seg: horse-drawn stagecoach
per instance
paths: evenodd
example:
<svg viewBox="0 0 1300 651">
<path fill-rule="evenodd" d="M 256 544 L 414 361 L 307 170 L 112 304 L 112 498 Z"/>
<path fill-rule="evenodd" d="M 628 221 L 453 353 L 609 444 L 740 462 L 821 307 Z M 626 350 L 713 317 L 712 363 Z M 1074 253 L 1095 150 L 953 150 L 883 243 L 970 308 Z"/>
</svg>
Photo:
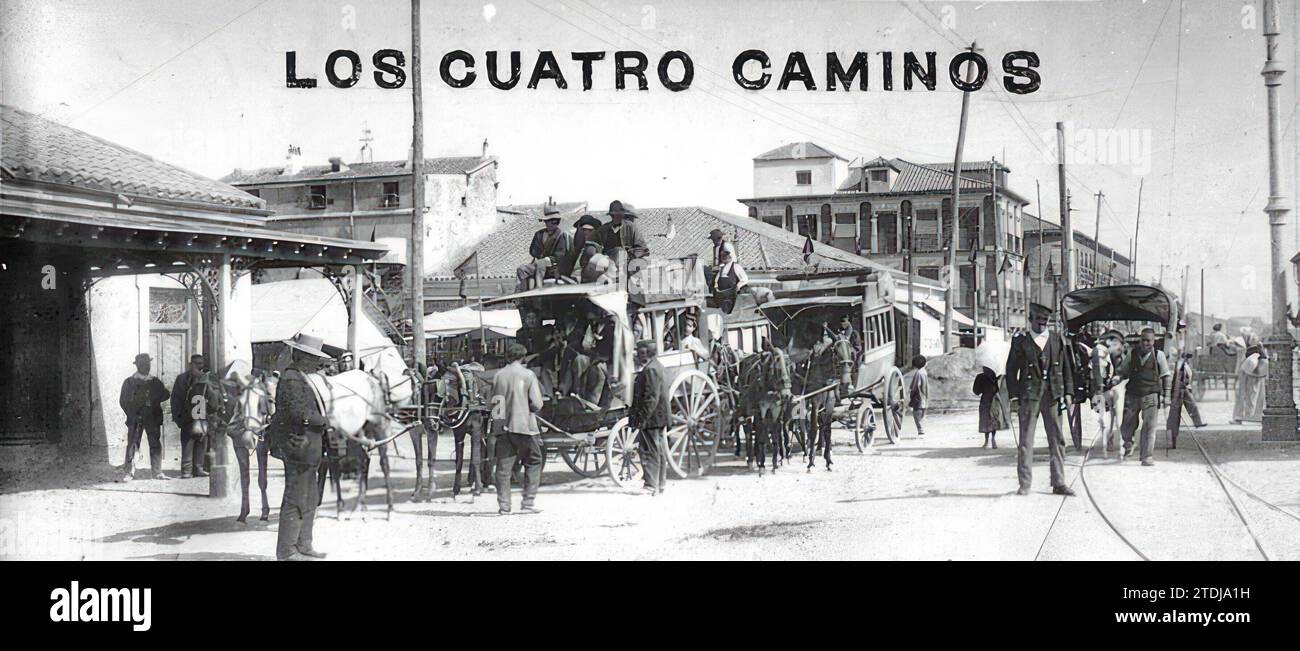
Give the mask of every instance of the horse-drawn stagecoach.
<svg viewBox="0 0 1300 651">
<path fill-rule="evenodd" d="M 787 341 L 787 351 L 795 369 L 793 380 L 795 395 L 784 426 L 806 453 L 811 454 L 812 428 L 810 402 L 825 391 L 837 390 L 838 400 L 832 411 L 832 418 L 854 434 L 855 445 L 860 452 L 872 444 L 878 424 L 875 410 L 880 409 L 885 432 L 891 443 L 898 440 L 907 393 L 901 371 L 894 365 L 896 329 L 893 307 L 893 286 L 891 277 L 863 269 L 838 272 L 779 276 L 778 281 L 799 281 L 798 289 L 776 291 L 774 300 L 759 307 Z M 838 383 L 816 386 L 812 381 L 817 365 L 834 364 Z M 856 350 L 848 333 L 834 330 L 846 316 L 861 341 Z M 832 349 L 820 355 L 815 353 L 819 343 L 828 332 L 833 341 Z"/>
<path fill-rule="evenodd" d="M 574 472 L 583 477 L 596 477 L 605 472 L 621 486 L 632 486 L 639 482 L 642 464 L 636 447 L 637 431 L 628 425 L 627 411 L 632 398 L 635 341 L 642 338 L 656 342 L 658 359 L 664 367 L 672 424 L 666 431 L 670 468 L 680 477 L 702 474 L 713 464 L 725 414 L 724 399 L 709 372 L 708 355 L 716 329 L 702 325 L 721 319 L 707 315 L 701 270 L 688 260 L 671 272 L 679 277 L 645 292 L 647 285 L 632 283 L 633 294 L 614 284 L 556 284 L 492 299 L 484 305 L 512 302 L 525 314 L 525 327 L 515 336 L 539 358 L 547 357 L 536 332 L 554 333 L 554 345 L 570 340 L 566 364 L 578 364 L 601 379 L 594 393 L 576 390 L 577 380 L 569 386 L 562 380 L 543 376 L 544 406 L 538 415 L 545 455 L 558 454 Z M 663 269 L 650 265 L 639 273 L 663 275 Z M 688 330 L 687 321 L 697 324 L 695 333 Z M 489 379 L 493 371 L 487 370 L 482 378 Z"/>
</svg>

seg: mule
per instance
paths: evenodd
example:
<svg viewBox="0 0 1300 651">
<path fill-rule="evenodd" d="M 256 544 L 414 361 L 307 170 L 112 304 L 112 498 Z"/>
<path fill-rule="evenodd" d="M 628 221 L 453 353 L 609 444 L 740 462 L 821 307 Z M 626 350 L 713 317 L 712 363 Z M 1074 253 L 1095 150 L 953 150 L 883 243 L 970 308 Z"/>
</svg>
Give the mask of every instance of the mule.
<svg viewBox="0 0 1300 651">
<path fill-rule="evenodd" d="M 261 500 L 260 522 L 268 522 L 270 509 L 267 491 L 268 484 L 267 475 L 269 460 L 265 432 L 274 411 L 274 396 L 278 378 L 252 372 L 241 359 L 230 364 L 222 378 L 222 385 L 227 398 L 229 417 L 225 419 L 225 430 L 235 449 L 235 458 L 238 464 L 241 490 L 241 507 L 237 522 L 246 523 L 250 509 L 250 485 L 251 457 L 255 455 L 258 463 L 258 484 Z"/>
<path fill-rule="evenodd" d="M 348 457 L 358 461 L 358 494 L 350 511 L 366 510 L 365 498 L 368 490 L 369 450 L 378 448 L 381 469 L 384 477 L 387 512 L 391 514 L 393 506 L 390 466 L 387 451 L 387 444 L 402 434 L 422 426 L 419 422 L 403 427 L 394 417 L 398 410 L 410 404 L 419 388 L 419 381 L 398 357 L 381 355 L 369 359 L 377 361 L 369 371 L 349 370 L 329 377 L 319 374 L 308 374 L 307 378 L 315 392 L 330 429 L 352 443 Z M 399 429 L 395 434 L 389 434 L 392 429 Z"/>
</svg>

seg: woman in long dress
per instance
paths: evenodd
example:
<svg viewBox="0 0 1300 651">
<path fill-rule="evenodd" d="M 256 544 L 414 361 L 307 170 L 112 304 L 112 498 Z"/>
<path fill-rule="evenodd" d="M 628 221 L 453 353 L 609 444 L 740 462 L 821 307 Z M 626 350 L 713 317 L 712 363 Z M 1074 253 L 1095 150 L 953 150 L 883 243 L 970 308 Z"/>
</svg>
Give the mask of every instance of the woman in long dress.
<svg viewBox="0 0 1300 651">
<path fill-rule="evenodd" d="M 985 366 L 979 374 L 974 378 L 972 392 L 980 397 L 979 408 L 979 430 L 984 436 L 984 441 L 981 447 L 997 449 L 996 438 L 996 433 L 999 428 L 997 396 L 999 388 L 998 377 L 993 370 Z"/>
<path fill-rule="evenodd" d="M 1257 336 L 1248 328 L 1242 328 L 1242 339 L 1235 343 L 1240 349 L 1237 370 L 1236 399 L 1234 405 L 1232 424 L 1240 424 L 1245 421 L 1262 422 L 1262 415 L 1264 399 L 1263 385 L 1267 372 L 1267 359 Z"/>
</svg>

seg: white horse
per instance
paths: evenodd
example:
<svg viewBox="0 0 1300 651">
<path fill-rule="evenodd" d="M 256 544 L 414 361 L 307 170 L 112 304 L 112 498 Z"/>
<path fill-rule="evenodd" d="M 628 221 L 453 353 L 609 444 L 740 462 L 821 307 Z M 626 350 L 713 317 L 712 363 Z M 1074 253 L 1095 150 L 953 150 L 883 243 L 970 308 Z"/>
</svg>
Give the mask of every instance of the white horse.
<svg viewBox="0 0 1300 651">
<path fill-rule="evenodd" d="M 365 510 L 364 498 L 368 488 L 369 450 L 379 448 L 380 465 L 384 476 L 387 508 L 392 511 L 390 468 L 386 445 L 406 431 L 421 425 L 417 422 L 405 427 L 394 418 L 397 411 L 411 403 L 418 390 L 418 380 L 393 349 L 383 349 L 380 353 L 363 358 L 372 365 L 368 371 L 353 370 L 329 376 L 313 373 L 307 375 L 331 430 L 355 444 L 360 453 L 358 478 L 359 492 L 351 510 L 355 512 L 358 506 Z M 334 488 L 338 491 L 337 475 Z"/>
</svg>

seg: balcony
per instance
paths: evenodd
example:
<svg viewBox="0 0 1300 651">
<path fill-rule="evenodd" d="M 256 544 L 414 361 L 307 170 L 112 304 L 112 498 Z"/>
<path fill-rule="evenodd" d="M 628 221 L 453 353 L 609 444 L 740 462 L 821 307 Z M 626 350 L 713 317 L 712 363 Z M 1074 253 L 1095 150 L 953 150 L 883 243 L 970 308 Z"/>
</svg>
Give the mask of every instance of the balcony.
<svg viewBox="0 0 1300 651">
<path fill-rule="evenodd" d="M 319 194 L 307 194 L 307 209 L 314 210 L 324 210 L 327 206 L 327 200 L 325 195 Z"/>
<path fill-rule="evenodd" d="M 384 194 L 381 200 L 380 207 L 385 208 L 399 208 L 402 202 L 399 194 Z"/>
</svg>

